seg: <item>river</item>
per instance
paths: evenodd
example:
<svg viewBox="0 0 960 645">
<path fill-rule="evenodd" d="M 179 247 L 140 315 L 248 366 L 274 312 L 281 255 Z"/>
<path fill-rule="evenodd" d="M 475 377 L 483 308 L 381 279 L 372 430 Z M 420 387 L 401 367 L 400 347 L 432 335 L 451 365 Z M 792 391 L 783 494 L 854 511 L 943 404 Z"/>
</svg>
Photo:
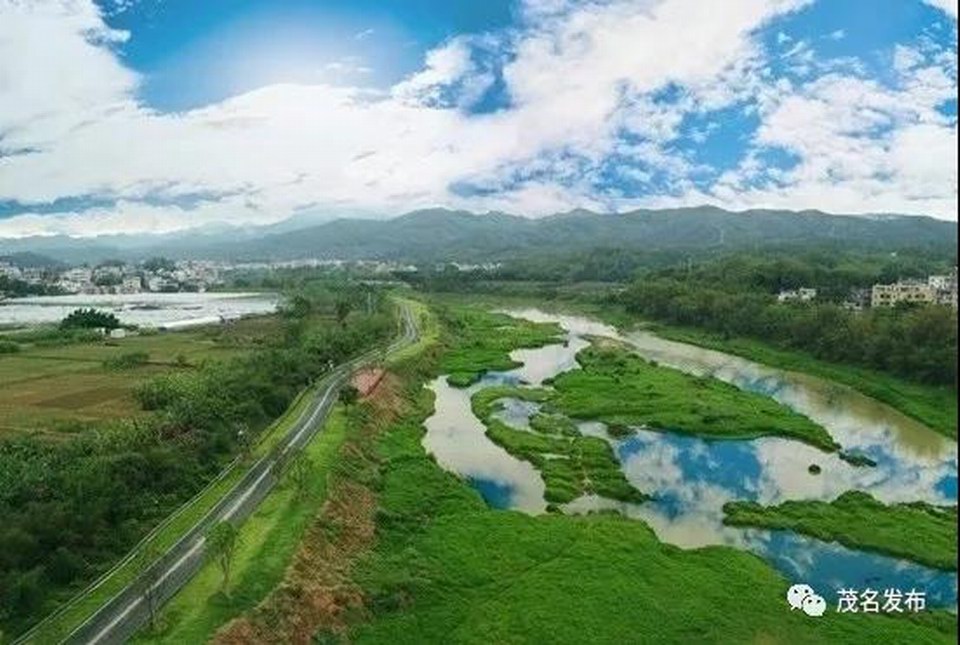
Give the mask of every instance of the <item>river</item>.
<svg viewBox="0 0 960 645">
<path fill-rule="evenodd" d="M 27 326 L 52 323 L 57 323 L 78 307 L 91 307 L 114 313 L 122 323 L 141 326 L 157 326 L 195 320 L 206 320 L 220 316 L 231 318 L 239 316 L 270 313 L 276 310 L 278 299 L 276 294 L 221 292 L 199 293 L 157 293 L 43 296 L 12 299 L 0 301 L 0 326 Z"/>
<path fill-rule="evenodd" d="M 766 559 L 791 580 L 811 584 L 818 589 L 911 587 L 925 590 L 930 605 L 956 606 L 958 576 L 898 559 L 850 549 L 787 532 L 724 527 L 722 507 L 727 501 L 748 500 L 773 505 L 789 499 L 832 500 L 846 490 L 862 490 L 885 502 L 924 501 L 936 504 L 957 504 L 957 444 L 895 410 L 847 387 L 802 374 L 783 371 L 723 353 L 663 339 L 645 331 L 622 333 L 602 323 L 580 316 L 550 313 L 533 308 L 504 311 L 510 315 L 534 321 L 559 323 L 566 334 L 566 343 L 514 351 L 510 356 L 524 365 L 508 372 L 486 374 L 481 382 L 465 389 L 450 387 L 443 376 L 429 384 L 436 394 L 436 411 L 426 422 L 425 447 L 443 466 L 465 477 L 492 506 L 537 514 L 545 511 L 543 480 L 530 463 L 515 458 L 487 438 L 482 424 L 470 411 L 470 397 L 476 390 L 499 382 L 536 384 L 563 371 L 578 368 L 574 355 L 588 344 L 587 335 L 608 336 L 629 343 L 639 355 L 689 373 L 712 376 L 746 390 L 764 394 L 819 423 L 847 450 L 874 459 L 876 467 L 858 467 L 798 441 L 769 437 L 750 440 L 713 440 L 637 428 L 625 439 L 610 439 L 602 422 L 579 422 L 580 432 L 609 440 L 630 483 L 654 499 L 639 505 L 585 496 L 563 506 L 569 514 L 608 508 L 647 522 L 662 540 L 688 549 L 717 543 L 751 551 Z M 499 418 L 522 430 L 538 408 L 536 404 L 507 399 Z M 811 474 L 810 464 L 820 465 L 821 474 Z"/>
</svg>

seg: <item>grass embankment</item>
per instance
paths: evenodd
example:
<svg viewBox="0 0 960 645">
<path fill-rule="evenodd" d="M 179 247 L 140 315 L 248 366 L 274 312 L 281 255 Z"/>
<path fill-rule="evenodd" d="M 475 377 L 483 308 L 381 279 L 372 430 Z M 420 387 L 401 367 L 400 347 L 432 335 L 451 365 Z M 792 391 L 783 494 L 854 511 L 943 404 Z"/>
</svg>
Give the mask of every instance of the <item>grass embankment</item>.
<svg viewBox="0 0 960 645">
<path fill-rule="evenodd" d="M 69 606 L 38 631 L 31 642 L 44 643 L 60 642 L 112 597 L 118 593 L 138 575 L 144 563 L 135 556 L 119 566 L 93 591 Z M 237 467 L 232 467 L 174 514 L 138 547 L 138 552 L 161 553 L 170 548 L 216 504 L 246 474 L 242 463 Z M 306 410 L 312 400 L 312 389 L 303 392 L 283 415 L 261 434 L 256 445 L 251 449 L 249 459 L 254 460 L 266 455 L 290 429 L 292 425 Z"/>
<path fill-rule="evenodd" d="M 743 439 L 767 436 L 778 436 L 800 440 L 826 451 L 835 451 L 839 446 L 820 425 L 764 396 L 744 391 L 716 379 L 694 376 L 649 362 L 616 344 L 600 341 L 578 353 L 577 360 L 583 369 L 561 373 L 551 381 L 556 393 L 551 402 L 555 409 L 571 417 L 603 421 L 611 426 L 642 425 L 655 429 L 687 433 L 715 439 Z"/>
<path fill-rule="evenodd" d="M 953 388 L 920 384 L 869 369 L 823 361 L 804 353 L 776 348 L 757 340 L 742 338 L 724 338 L 717 334 L 696 329 L 654 325 L 649 328 L 661 337 L 734 354 L 761 363 L 782 369 L 810 374 L 846 385 L 870 397 L 885 403 L 947 437 L 957 439 L 958 416 L 957 395 Z"/>
<path fill-rule="evenodd" d="M 313 465 L 303 491 L 287 480 L 272 490 L 254 514 L 242 524 L 231 576 L 234 582 L 227 596 L 221 590 L 221 572 L 213 561 L 206 563 L 200 571 L 162 611 L 157 629 L 140 635 L 137 640 L 141 642 L 186 643 L 204 642 L 224 623 L 256 605 L 278 584 L 304 532 L 325 501 L 327 489 L 327 476 L 347 435 L 347 416 L 339 405 L 334 410 L 323 428 L 303 450 Z"/>
<path fill-rule="evenodd" d="M 544 497 L 550 503 L 566 503 L 586 494 L 596 494 L 608 498 L 638 503 L 649 498 L 627 481 L 609 444 L 600 438 L 582 436 L 572 421 L 565 416 L 542 412 L 530 419 L 531 432 L 515 429 L 492 417 L 505 397 L 545 403 L 553 394 L 547 389 L 500 386 L 481 389 L 473 395 L 471 402 L 474 413 L 485 425 L 487 435 L 511 454 L 534 465 L 541 474 L 546 487 Z"/>
<path fill-rule="evenodd" d="M 521 366 L 509 357 L 509 353 L 515 349 L 539 347 L 563 341 L 561 327 L 552 323 L 538 323 L 512 318 L 503 314 L 494 314 L 477 307 L 458 305 L 444 306 L 437 310 L 443 325 L 444 342 L 450 349 L 443 357 L 440 371 L 449 375 L 448 382 L 451 386 L 466 387 L 477 381 L 488 371 L 505 371 Z"/>
<path fill-rule="evenodd" d="M 939 507 L 920 502 L 904 504 L 885 505 L 864 492 L 848 491 L 832 502 L 812 501 L 788 501 L 778 506 L 765 507 L 753 502 L 730 502 L 724 505 L 725 523 L 731 525 L 790 530 L 826 541 L 835 541 L 851 548 L 874 551 L 910 560 L 932 567 L 950 571 L 957 571 L 957 507 Z"/>
</svg>

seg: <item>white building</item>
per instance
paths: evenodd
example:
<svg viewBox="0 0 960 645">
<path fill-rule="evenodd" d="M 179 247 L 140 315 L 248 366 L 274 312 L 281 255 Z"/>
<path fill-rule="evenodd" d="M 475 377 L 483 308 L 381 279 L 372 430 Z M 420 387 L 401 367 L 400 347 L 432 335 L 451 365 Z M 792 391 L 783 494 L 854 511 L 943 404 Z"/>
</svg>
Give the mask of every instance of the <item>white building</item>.
<svg viewBox="0 0 960 645">
<path fill-rule="evenodd" d="M 806 288 L 802 287 L 795 290 L 784 290 L 779 293 L 777 297 L 778 302 L 798 301 L 805 302 L 813 300 L 817 295 L 817 290 L 814 288 Z"/>
<path fill-rule="evenodd" d="M 128 276 L 123 278 L 120 288 L 120 293 L 139 293 L 141 290 L 141 278 L 138 276 Z"/>
</svg>

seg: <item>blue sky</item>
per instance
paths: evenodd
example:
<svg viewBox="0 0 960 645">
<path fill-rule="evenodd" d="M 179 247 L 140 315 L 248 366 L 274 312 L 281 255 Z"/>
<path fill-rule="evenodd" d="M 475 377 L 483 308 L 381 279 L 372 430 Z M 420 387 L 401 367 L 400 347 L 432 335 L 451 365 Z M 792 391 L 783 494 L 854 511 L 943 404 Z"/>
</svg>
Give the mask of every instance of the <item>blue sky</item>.
<svg viewBox="0 0 960 645">
<path fill-rule="evenodd" d="M 733 209 L 768 207 L 852 213 L 901 213 L 957 219 L 957 6 L 955 0 L 730 0 L 722 5 L 691 0 L 290 1 L 248 0 L 0 0 L 0 143 L 0 236 L 158 232 L 208 225 L 268 224 L 293 216 L 324 218 L 343 216 L 383 217 L 431 206 L 512 212 L 533 217 L 580 207 L 611 211 L 710 203 Z"/>
</svg>

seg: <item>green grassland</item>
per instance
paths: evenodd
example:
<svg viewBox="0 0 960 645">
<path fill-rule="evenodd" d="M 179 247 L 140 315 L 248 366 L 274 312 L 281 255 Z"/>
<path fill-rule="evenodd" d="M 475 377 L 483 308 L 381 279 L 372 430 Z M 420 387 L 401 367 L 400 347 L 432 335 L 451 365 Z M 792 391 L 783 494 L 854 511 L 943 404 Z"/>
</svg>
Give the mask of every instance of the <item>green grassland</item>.
<svg viewBox="0 0 960 645">
<path fill-rule="evenodd" d="M 489 312 L 477 307 L 458 305 L 443 305 L 437 311 L 444 328 L 445 342 L 452 348 L 443 356 L 441 371 L 449 375 L 447 382 L 456 387 L 465 387 L 479 380 L 486 371 L 504 371 L 520 366 L 508 356 L 511 351 L 522 348 L 533 348 L 562 341 L 562 330 L 558 325 L 550 323 L 535 323 Z"/>
<path fill-rule="evenodd" d="M 549 514 L 537 517 L 491 509 L 462 480 L 444 471 L 422 451 L 422 421 L 432 410 L 432 392 L 422 389 L 424 366 L 410 366 L 406 377 L 412 412 L 381 436 L 378 445 L 379 478 L 371 484 L 378 493 L 377 540 L 372 550 L 355 564 L 353 576 L 364 592 L 365 610 L 351 614 L 350 643 L 535 643 L 629 642 L 674 643 L 865 643 L 876 642 L 947 643 L 956 641 L 956 617 L 932 611 L 915 618 L 828 613 L 817 621 L 789 609 L 783 597 L 790 583 L 758 557 L 725 546 L 684 550 L 660 543 L 645 523 L 608 514 L 574 517 Z M 328 629 L 319 630 L 317 642 L 337 642 Z"/>
<path fill-rule="evenodd" d="M 473 395 L 471 402 L 474 413 L 485 425 L 487 435 L 511 454 L 534 465 L 541 474 L 545 483 L 545 500 L 552 503 L 566 503 L 586 494 L 596 494 L 608 498 L 637 503 L 645 501 L 648 497 L 633 487 L 626 479 L 609 444 L 602 439 L 580 435 L 575 426 L 567 417 L 551 414 L 538 414 L 531 423 L 532 432 L 515 429 L 492 417 L 499 408 L 498 402 L 504 398 L 516 398 L 529 401 L 547 401 L 553 393 L 544 389 L 499 386 L 481 389 Z"/>
<path fill-rule="evenodd" d="M 958 415 L 957 394 L 953 388 L 916 383 L 869 369 L 824 361 L 801 352 L 776 348 L 757 340 L 742 338 L 724 338 L 717 334 L 697 329 L 658 325 L 649 327 L 659 336 L 741 356 L 750 360 L 787 370 L 807 373 L 846 385 L 868 396 L 885 403 L 950 438 L 957 439 Z"/>
<path fill-rule="evenodd" d="M 242 524 L 231 576 L 233 583 L 228 596 L 221 592 L 221 572 L 213 561 L 207 562 L 200 571 L 162 611 L 155 631 L 146 630 L 134 641 L 164 643 L 198 643 L 207 641 L 221 625 L 255 606 L 278 584 L 304 532 L 325 501 L 327 489 L 327 476 L 348 431 L 347 415 L 340 405 L 334 410 L 322 429 L 304 449 L 312 464 L 305 494 L 298 491 L 292 482 L 284 481 L 270 493 L 254 514 Z"/>
<path fill-rule="evenodd" d="M 835 541 L 852 548 L 875 551 L 914 561 L 928 566 L 951 571 L 957 571 L 957 507 L 938 507 L 919 502 L 906 504 L 885 505 L 864 492 L 848 491 L 832 502 L 812 501 L 788 501 L 778 506 L 767 507 L 751 502 L 729 502 L 724 507 L 724 522 L 731 525 L 790 530 L 826 541 Z"/>
<path fill-rule="evenodd" d="M 17 353 L 0 354 L 0 391 L 4 392 L 0 405 L 0 435 L 12 433 L 28 434 L 43 433 L 53 436 L 78 431 L 102 421 L 135 416 L 143 413 L 133 394 L 140 384 L 166 371 L 187 369 L 209 360 L 225 360 L 267 343 L 281 328 L 276 315 L 244 319 L 231 324 L 177 332 L 149 333 L 119 339 L 73 340 L 64 343 L 30 342 L 36 334 L 20 334 Z M 122 359 L 140 353 L 147 354 L 146 363 L 120 370 L 115 367 Z"/>
<path fill-rule="evenodd" d="M 764 396 L 744 391 L 715 379 L 694 376 L 649 362 L 614 343 L 603 341 L 594 344 L 578 353 L 577 360 L 583 369 L 564 372 L 552 380 L 556 393 L 550 402 L 555 409 L 573 418 L 599 420 L 611 425 L 645 425 L 653 429 L 688 433 L 716 439 L 743 439 L 767 436 L 778 436 L 800 440 L 826 451 L 834 451 L 839 447 L 826 430 L 809 419 Z"/>
</svg>

